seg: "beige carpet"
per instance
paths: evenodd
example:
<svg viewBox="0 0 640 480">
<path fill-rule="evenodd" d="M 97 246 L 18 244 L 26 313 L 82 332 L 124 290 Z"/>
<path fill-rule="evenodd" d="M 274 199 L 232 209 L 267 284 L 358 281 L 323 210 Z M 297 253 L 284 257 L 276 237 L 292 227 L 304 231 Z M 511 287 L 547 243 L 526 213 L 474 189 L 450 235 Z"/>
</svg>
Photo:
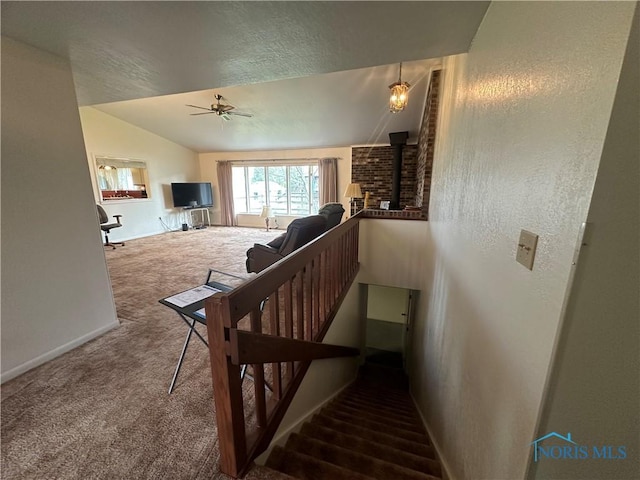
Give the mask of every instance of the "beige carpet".
<svg viewBox="0 0 640 480">
<path fill-rule="evenodd" d="M 210 267 L 245 276 L 245 251 L 256 242 L 265 243 L 279 234 L 258 229 L 219 227 L 195 231 L 170 233 L 131 241 L 116 250 L 105 250 L 121 327 L 110 332 L 7 383 L 2 386 L 1 451 L 2 479 L 183 479 L 228 478 L 217 471 L 218 450 L 207 349 L 196 337 L 192 339 L 176 388 L 170 396 L 167 391 L 186 331 L 184 324 L 174 312 L 158 303 L 161 298 L 202 283 Z M 255 470 L 247 478 L 280 478 L 262 470 Z M 245 382 L 246 397 L 250 398 L 251 382 Z"/>
</svg>

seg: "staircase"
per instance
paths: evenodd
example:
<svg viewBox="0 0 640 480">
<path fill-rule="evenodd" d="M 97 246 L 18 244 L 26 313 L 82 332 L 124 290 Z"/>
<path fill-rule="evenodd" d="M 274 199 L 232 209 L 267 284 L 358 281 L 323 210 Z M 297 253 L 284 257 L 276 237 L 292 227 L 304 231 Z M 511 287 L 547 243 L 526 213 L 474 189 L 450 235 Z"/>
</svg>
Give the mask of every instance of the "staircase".
<svg viewBox="0 0 640 480">
<path fill-rule="evenodd" d="M 300 480 L 369 480 L 373 479 L 414 480 L 436 480 L 442 477 L 441 466 L 408 392 L 407 381 L 402 370 L 366 363 L 361 369 L 357 380 L 302 427 L 299 433 L 291 434 L 284 448 L 276 445 L 267 461 L 266 466 Z"/>
</svg>

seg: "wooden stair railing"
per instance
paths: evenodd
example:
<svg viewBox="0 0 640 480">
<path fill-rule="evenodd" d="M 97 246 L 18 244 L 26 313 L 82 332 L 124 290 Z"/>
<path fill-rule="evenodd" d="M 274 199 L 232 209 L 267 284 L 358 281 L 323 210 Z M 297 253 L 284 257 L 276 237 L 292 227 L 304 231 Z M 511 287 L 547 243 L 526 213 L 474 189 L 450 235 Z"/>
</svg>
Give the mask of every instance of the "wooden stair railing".
<svg viewBox="0 0 640 480">
<path fill-rule="evenodd" d="M 356 215 L 270 267 L 229 293 L 215 295 L 205 302 L 210 357 L 220 454 L 220 471 L 235 478 L 245 474 L 254 459 L 268 447 L 312 360 L 324 358 L 359 355 L 358 349 L 321 343 L 359 269 L 358 256 L 359 217 Z M 253 398 L 256 412 L 245 412 L 244 402 L 248 389 L 246 384 L 243 392 L 241 373 L 242 365 L 250 365 L 253 372 Z"/>
</svg>

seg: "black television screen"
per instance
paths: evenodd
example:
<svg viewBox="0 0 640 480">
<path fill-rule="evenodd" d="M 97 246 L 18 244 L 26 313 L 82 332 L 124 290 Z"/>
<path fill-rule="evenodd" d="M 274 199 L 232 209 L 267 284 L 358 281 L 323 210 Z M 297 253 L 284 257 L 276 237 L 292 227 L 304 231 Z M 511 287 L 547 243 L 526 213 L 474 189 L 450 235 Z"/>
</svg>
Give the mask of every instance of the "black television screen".
<svg viewBox="0 0 640 480">
<path fill-rule="evenodd" d="M 174 207 L 209 207 L 213 205 L 211 182 L 190 182 L 188 183 L 171 183 L 171 187 L 173 199 Z"/>
</svg>

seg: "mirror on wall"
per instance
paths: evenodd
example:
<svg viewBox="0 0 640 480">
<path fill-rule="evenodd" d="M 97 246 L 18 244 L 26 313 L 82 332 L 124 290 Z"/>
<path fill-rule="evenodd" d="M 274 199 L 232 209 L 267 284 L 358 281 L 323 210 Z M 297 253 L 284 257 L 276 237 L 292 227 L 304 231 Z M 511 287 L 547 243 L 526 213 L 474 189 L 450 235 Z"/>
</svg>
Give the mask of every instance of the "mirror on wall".
<svg viewBox="0 0 640 480">
<path fill-rule="evenodd" d="M 100 156 L 95 156 L 96 164 L 97 183 L 100 193 L 102 201 L 147 199 L 150 196 L 148 188 L 148 173 L 145 161 L 131 159 Z"/>
</svg>

